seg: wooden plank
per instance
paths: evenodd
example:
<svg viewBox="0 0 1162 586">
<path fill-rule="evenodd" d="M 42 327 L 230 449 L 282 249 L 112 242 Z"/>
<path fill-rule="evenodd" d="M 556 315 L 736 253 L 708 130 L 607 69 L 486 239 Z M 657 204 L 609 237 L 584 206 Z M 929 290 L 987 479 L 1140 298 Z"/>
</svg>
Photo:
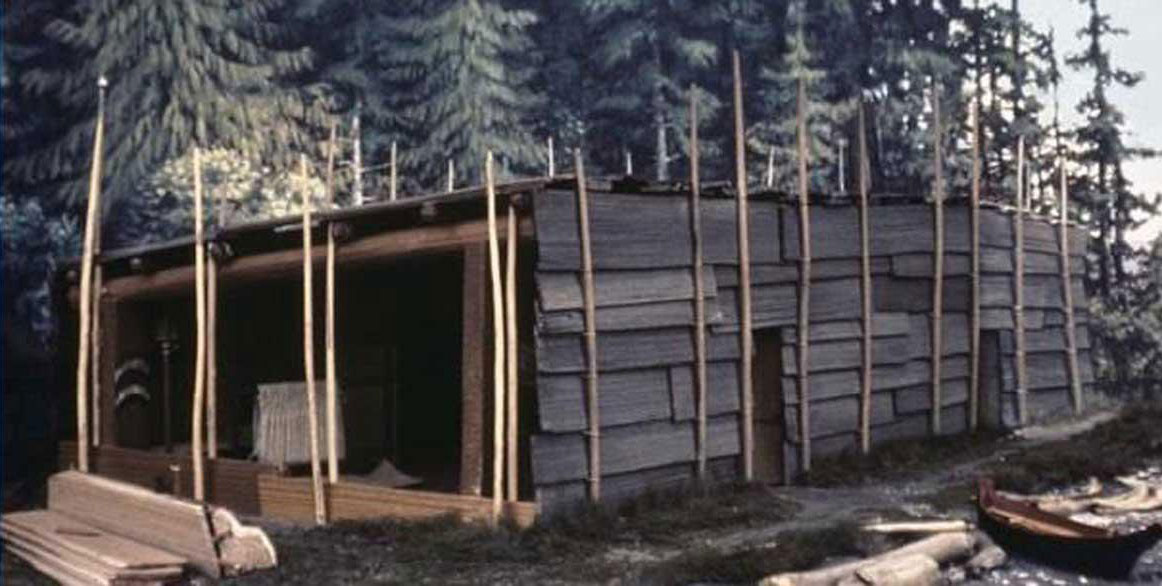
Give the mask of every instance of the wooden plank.
<svg viewBox="0 0 1162 586">
<path fill-rule="evenodd" d="M 862 329 L 859 321 L 833 321 L 812 323 L 809 332 L 811 340 L 818 342 L 851 339 L 858 339 L 862 337 Z M 883 338 L 908 335 L 912 324 L 908 314 L 901 312 L 891 313 L 871 313 L 871 320 L 874 337 Z M 792 344 L 797 341 L 796 328 L 788 328 L 781 331 L 783 344 Z"/>
<path fill-rule="evenodd" d="M 852 441 L 850 445 L 855 449 L 858 445 L 855 440 L 859 427 L 860 402 L 858 395 L 821 401 L 812 401 L 810 406 L 811 420 L 811 438 L 822 438 L 841 433 L 850 433 Z M 890 393 L 874 393 L 872 397 L 872 424 L 876 425 L 892 421 L 892 405 Z M 799 443 L 799 404 L 786 406 L 785 414 L 786 436 L 795 443 Z"/>
<path fill-rule="evenodd" d="M 693 363 L 693 345 L 692 334 L 688 327 L 636 331 L 603 333 L 598 341 L 598 369 L 603 373 L 612 371 L 651 367 L 668 364 Z M 542 335 L 537 338 L 538 369 L 542 373 L 578 373 L 586 371 L 581 337 L 573 335 Z M 708 335 L 708 360 L 712 361 L 739 358 L 738 336 L 724 335 Z"/>
<path fill-rule="evenodd" d="M 707 377 L 705 413 L 707 417 L 736 413 L 740 410 L 739 393 L 738 364 L 733 361 L 707 363 Z M 695 402 L 694 375 L 691 367 L 683 365 L 669 368 L 668 390 L 672 411 L 672 416 L 675 421 L 695 420 L 697 413 Z"/>
<path fill-rule="evenodd" d="M 595 306 L 601 308 L 616 306 L 631 306 L 670 301 L 686 301 L 694 299 L 694 281 L 690 268 L 680 269 L 656 269 L 601 271 L 594 272 Z M 538 271 L 536 275 L 538 297 L 543 311 L 580 310 L 583 306 L 581 275 L 576 272 L 560 272 Z M 702 273 L 706 291 L 704 297 L 711 299 L 715 297 L 718 288 L 715 271 L 707 266 Z"/>
<path fill-rule="evenodd" d="M 888 256 L 915 253 L 931 254 L 933 249 L 932 209 L 922 204 L 874 205 L 869 208 L 870 248 L 876 256 Z M 811 251 L 814 259 L 853 258 L 859 258 L 859 233 L 858 210 L 852 207 L 817 207 L 811 209 L 811 231 L 817 235 L 815 249 Z M 946 251 L 950 253 L 969 253 L 968 213 L 966 208 L 951 208 L 946 211 Z M 783 212 L 782 230 L 784 259 L 790 261 L 799 259 L 799 248 L 797 244 L 799 219 L 796 210 L 788 209 Z"/>
<path fill-rule="evenodd" d="M 462 310 L 463 320 L 461 351 L 461 426 L 459 492 L 465 495 L 478 496 L 482 494 L 483 455 L 483 390 L 485 382 L 485 358 L 483 341 L 487 333 L 485 282 L 487 249 L 483 243 L 465 246 L 463 250 Z"/>
<path fill-rule="evenodd" d="M 933 254 L 927 253 L 907 253 L 890 257 L 891 265 L 891 272 L 893 276 L 908 278 L 932 278 L 934 274 L 934 263 Z M 961 276 L 970 274 L 971 256 L 958 253 L 946 253 L 943 257 L 944 268 L 943 275 L 948 276 Z"/>
<path fill-rule="evenodd" d="M 645 370 L 635 370 L 607 373 L 600 378 L 598 390 L 600 419 L 603 425 L 610 426 L 672 418 L 669 371 L 663 367 Z M 561 375 L 543 375 L 538 377 L 537 388 L 540 423 L 542 431 L 558 433 L 585 430 L 588 425 L 585 407 L 586 400 L 583 375 L 575 374 Z"/>
<path fill-rule="evenodd" d="M 862 356 L 860 340 L 842 340 L 844 341 L 823 342 L 813 345 L 808 368 L 812 374 L 829 371 L 859 368 Z M 892 337 L 883 339 L 873 347 L 873 364 L 901 364 L 908 361 L 911 345 L 907 337 Z M 784 372 L 788 374 L 799 374 L 800 365 L 798 359 L 796 347 L 787 346 L 783 348 Z"/>
<path fill-rule="evenodd" d="M 932 310 L 933 290 L 931 279 L 911 279 L 875 276 L 873 280 L 874 306 L 876 312 L 928 312 Z M 970 288 L 969 278 L 964 277 L 948 277 L 943 280 L 942 305 L 946 311 L 967 311 L 969 306 Z"/>
<path fill-rule="evenodd" d="M 858 259 L 848 259 L 839 258 L 814 261 L 812 267 L 813 281 L 820 281 L 858 277 L 861 271 Z M 752 285 L 769 284 L 795 284 L 798 280 L 798 266 L 793 264 L 766 264 L 752 263 Z M 737 270 L 729 266 L 715 265 L 715 276 L 718 287 L 738 287 Z M 869 259 L 871 272 L 875 275 L 888 275 L 892 269 L 891 257 L 877 256 Z"/>
<path fill-rule="evenodd" d="M 116 575 L 119 570 L 154 568 L 163 569 L 170 568 L 167 574 L 181 574 L 181 566 L 187 561 L 181 557 L 149 545 L 123 538 L 113 533 L 97 529 L 51 510 L 35 510 L 5 514 L 0 524 L 5 533 L 10 532 L 18 534 L 27 541 L 49 550 L 55 549 L 65 555 L 81 558 L 90 562 L 106 566 Z"/>
<path fill-rule="evenodd" d="M 602 332 L 644 330 L 678 326 L 692 326 L 696 320 L 694 303 L 687 301 L 676 301 L 641 305 L 598 308 L 596 314 L 597 330 Z M 557 312 L 543 312 L 538 315 L 537 330 L 544 334 L 576 334 L 584 332 L 584 314 L 579 311 L 559 311 Z M 716 303 L 711 303 L 709 323 L 717 324 L 722 322 L 722 315 Z"/>
<path fill-rule="evenodd" d="M 933 405 L 931 393 L 926 385 L 895 390 L 895 403 L 896 414 L 910 414 L 919 412 L 930 413 Z M 945 407 L 965 403 L 968 399 L 968 379 L 959 378 L 945 381 L 944 392 L 941 397 L 941 405 Z"/>
<path fill-rule="evenodd" d="M 810 322 L 816 322 L 859 318 L 860 306 L 858 277 L 839 280 L 813 281 L 809 288 L 811 303 L 807 309 Z M 799 296 L 795 287 L 784 285 L 761 285 L 752 287 L 754 327 L 770 327 L 796 324 L 799 313 Z M 723 325 L 713 327 L 714 331 L 734 331 L 738 322 L 737 311 L 733 302 L 737 297 L 737 289 L 719 288 L 718 307 L 722 312 Z"/>
</svg>

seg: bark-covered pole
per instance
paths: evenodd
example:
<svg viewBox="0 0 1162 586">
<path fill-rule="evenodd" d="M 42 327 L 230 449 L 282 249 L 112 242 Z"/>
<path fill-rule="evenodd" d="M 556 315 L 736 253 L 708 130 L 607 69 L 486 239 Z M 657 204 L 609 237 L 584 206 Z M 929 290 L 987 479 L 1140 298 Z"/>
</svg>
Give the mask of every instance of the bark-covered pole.
<svg viewBox="0 0 1162 586">
<path fill-rule="evenodd" d="M 98 113 L 94 138 L 93 157 L 90 176 L 80 280 L 78 354 L 76 377 L 77 439 L 77 466 L 83 472 L 89 471 L 89 418 L 87 396 L 90 370 L 91 317 L 94 294 L 92 288 L 94 257 L 100 226 L 98 221 L 100 209 L 101 181 L 101 169 L 103 161 L 103 149 L 105 94 L 109 82 L 102 76 L 98 81 Z"/>
<path fill-rule="evenodd" d="M 746 165 L 745 134 L 742 93 L 741 63 L 737 49 L 733 54 L 734 121 L 735 125 L 734 141 L 735 155 L 738 226 L 740 320 L 741 354 L 741 440 L 743 477 L 746 482 L 753 480 L 753 345 L 749 240 L 749 219 Z"/>
<path fill-rule="evenodd" d="M 1077 353 L 1076 328 L 1073 304 L 1071 261 L 1070 257 L 1068 219 L 1068 188 L 1064 160 L 1059 162 L 1060 184 L 1059 192 L 1060 200 L 1059 206 L 1060 222 L 1059 228 L 1061 276 L 1066 316 L 1066 332 L 1067 354 L 1072 401 L 1075 413 L 1081 413 L 1083 406 L 1083 399 Z"/>
<path fill-rule="evenodd" d="M 485 162 L 485 171 L 490 280 L 492 297 L 493 365 L 493 448 L 492 453 L 493 465 L 492 478 L 493 482 L 491 499 L 492 503 L 491 522 L 495 525 L 499 523 L 502 511 L 502 498 L 504 474 L 503 466 L 504 456 L 505 364 L 505 351 L 504 300 L 502 286 L 501 267 L 496 208 L 496 198 L 493 153 L 488 151 Z"/>
<path fill-rule="evenodd" d="M 872 280 L 870 266 L 870 236 L 869 213 L 870 169 L 868 159 L 866 132 L 865 107 L 861 100 L 858 105 L 859 160 L 858 179 L 859 197 L 861 268 L 861 322 L 862 338 L 861 379 L 861 409 L 860 413 L 861 451 L 866 454 L 871 448 L 870 433 L 873 355 L 872 354 L 873 334 L 872 307 Z"/>
<path fill-rule="evenodd" d="M 328 480 L 332 485 L 339 481 L 338 443 L 337 438 L 338 416 L 336 348 L 336 289 L 335 284 L 336 262 L 336 247 L 335 224 L 327 224 L 327 234 L 325 278 L 325 414 L 326 419 Z M 327 209 L 334 209 L 334 170 L 337 146 L 336 127 L 332 124 L 327 153 L 325 195 Z"/>
<path fill-rule="evenodd" d="M 707 469 L 707 446 L 706 395 L 707 381 L 704 283 L 703 272 L 703 247 L 701 221 L 700 182 L 699 118 L 695 88 L 692 84 L 689 91 L 690 159 L 690 217 L 692 233 L 692 240 L 695 328 L 694 336 L 695 348 L 695 388 L 697 425 L 696 436 L 697 479 L 705 482 Z"/>
<path fill-rule="evenodd" d="M 810 290 L 812 269 L 808 172 L 808 158 L 805 82 L 799 77 L 797 89 L 797 143 L 798 157 L 800 265 L 798 320 L 798 359 L 797 366 L 798 382 L 800 449 L 800 466 L 804 473 L 811 470 L 810 394 L 809 389 Z"/>
<path fill-rule="evenodd" d="M 980 108 L 979 101 L 974 101 L 972 113 L 972 172 L 970 198 L 971 264 L 970 356 L 969 417 L 970 430 L 977 430 L 979 423 L 980 379 L 979 367 L 980 361 L 980 327 L 981 323 L 980 306 L 980 199 L 981 189 Z"/>
<path fill-rule="evenodd" d="M 585 336 L 586 359 L 586 406 L 588 425 L 586 433 L 589 465 L 588 478 L 589 500 L 595 503 L 601 501 L 600 416 L 598 389 L 599 381 L 595 311 L 595 292 L 590 234 L 588 194 L 582 153 L 578 148 L 574 154 L 578 197 L 578 218 L 580 226 L 580 236 L 582 271 L 582 288 Z"/>
<path fill-rule="evenodd" d="M 200 148 L 195 147 L 193 152 L 195 248 L 195 316 L 196 320 L 195 371 L 191 428 L 191 454 L 193 473 L 193 495 L 195 500 L 202 501 L 205 497 L 204 458 L 203 446 L 206 366 L 206 313 L 205 248 L 203 225 L 203 192 Z"/>
<path fill-rule="evenodd" d="M 303 332 L 305 385 L 307 396 L 310 460 L 315 523 L 321 525 L 325 523 L 327 517 L 320 461 L 319 438 L 319 423 L 315 382 L 313 311 L 313 282 L 311 201 L 306 156 L 300 154 L 300 185 L 302 201 L 303 289 Z"/>
<path fill-rule="evenodd" d="M 1024 245 L 1024 201 L 1023 186 L 1025 147 L 1024 135 L 1018 137 L 1018 150 L 1016 192 L 1016 209 L 1014 215 L 1014 294 L 1013 317 L 1014 321 L 1015 361 L 1018 419 L 1020 424 L 1027 423 L 1027 390 L 1025 332 L 1024 315 L 1024 268 L 1025 262 Z"/>
<path fill-rule="evenodd" d="M 937 435 L 942 432 L 942 411 L 943 305 L 944 257 L 945 242 L 944 209 L 943 145 L 943 122 L 941 112 L 941 84 L 935 83 L 933 90 L 933 174 L 933 190 L 932 195 L 934 239 L 931 332 L 931 427 L 932 433 Z"/>
</svg>

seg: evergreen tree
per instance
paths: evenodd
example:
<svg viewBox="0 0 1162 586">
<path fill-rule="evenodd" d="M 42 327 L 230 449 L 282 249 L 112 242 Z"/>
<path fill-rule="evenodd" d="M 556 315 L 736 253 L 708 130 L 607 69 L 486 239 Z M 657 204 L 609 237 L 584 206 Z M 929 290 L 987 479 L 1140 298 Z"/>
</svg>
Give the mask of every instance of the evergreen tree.
<svg viewBox="0 0 1162 586">
<path fill-rule="evenodd" d="M 117 208 L 162 162 L 182 155 L 194 144 L 231 146 L 267 156 L 306 146 L 310 142 L 303 125 L 317 113 L 299 92 L 281 85 L 311 68 L 310 51 L 296 46 L 291 29 L 280 22 L 282 3 L 276 0 L 242 3 L 201 0 L 172 1 L 128 0 L 84 3 L 72 7 L 44 28 L 54 58 L 22 74 L 18 82 L 24 95 L 40 104 L 52 122 L 43 128 L 27 150 L 5 160 L 3 177 L 8 188 L 52 187 L 61 198 L 50 207 L 75 207 L 84 190 L 82 186 L 90 163 L 98 78 L 104 76 L 110 81 L 107 100 L 105 186 L 110 207 Z"/>
<path fill-rule="evenodd" d="M 542 140 L 533 134 L 534 124 L 544 105 L 544 98 L 532 85 L 536 53 L 529 30 L 536 21 L 535 12 L 508 8 L 496 0 L 442 0 L 426 6 L 415 3 L 412 16 L 394 22 L 375 50 L 388 60 L 384 72 L 395 89 L 391 106 L 400 112 L 408 132 L 409 147 L 402 153 L 405 174 L 427 188 L 443 185 L 448 159 L 453 161 L 460 183 L 482 183 L 485 154 L 491 150 L 498 159 L 498 167 L 519 173 L 544 172 Z"/>
</svg>

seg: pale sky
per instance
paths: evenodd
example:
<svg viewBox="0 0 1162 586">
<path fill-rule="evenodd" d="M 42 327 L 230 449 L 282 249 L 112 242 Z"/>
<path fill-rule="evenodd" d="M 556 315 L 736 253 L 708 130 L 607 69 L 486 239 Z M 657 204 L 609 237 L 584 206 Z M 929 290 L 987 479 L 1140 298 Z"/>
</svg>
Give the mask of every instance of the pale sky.
<svg viewBox="0 0 1162 586">
<path fill-rule="evenodd" d="M 1145 79 L 1133 90 L 1115 90 L 1110 97 L 1125 114 L 1129 135 L 1125 138 L 1128 145 L 1162 149 L 1162 0 L 1100 0 L 1099 9 L 1110 14 L 1113 26 L 1128 29 L 1129 35 L 1113 39 L 1108 46 L 1114 65 L 1127 70 L 1145 73 Z M 1020 6 L 1024 17 L 1041 28 L 1053 26 L 1056 32 L 1057 55 L 1062 56 L 1082 51 L 1085 43 L 1075 33 L 1087 23 L 1089 9 L 1077 0 L 1021 0 Z M 1076 105 L 1089 89 L 1093 77 L 1088 71 L 1079 72 L 1063 68 L 1064 82 L 1060 90 L 1063 120 L 1068 126 L 1079 121 Z M 1162 158 L 1131 162 L 1125 170 L 1136 191 L 1151 194 L 1162 192 Z M 1144 245 L 1162 233 L 1162 217 L 1154 217 L 1131 238 Z M 1007 7 L 1011 2 L 1003 0 L 1002 4 Z"/>
</svg>

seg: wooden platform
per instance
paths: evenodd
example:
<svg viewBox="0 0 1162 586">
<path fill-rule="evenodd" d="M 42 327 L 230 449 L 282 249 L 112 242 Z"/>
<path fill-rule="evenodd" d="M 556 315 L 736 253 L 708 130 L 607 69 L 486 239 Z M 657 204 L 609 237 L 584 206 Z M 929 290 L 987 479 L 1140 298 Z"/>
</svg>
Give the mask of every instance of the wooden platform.
<svg viewBox="0 0 1162 586">
<path fill-rule="evenodd" d="M 309 478 L 279 476 L 272 467 L 255 462 L 220 458 L 207 463 L 207 497 L 210 502 L 227 507 L 239 513 L 292 521 L 313 522 L 313 504 Z M 490 517 L 491 500 L 483 497 L 425 491 L 389 488 L 345 478 L 339 484 L 328 488 L 328 508 L 334 521 L 382 518 L 420 519 L 452 515 L 468 520 L 484 520 Z M 180 496 L 190 496 L 190 459 L 187 453 L 165 453 L 104 446 L 91 451 L 90 464 L 94 473 L 139 485 L 154 490 L 167 491 L 174 477 L 170 465 L 179 465 Z M 536 503 L 521 502 L 505 504 L 504 515 L 519 526 L 529 526 L 535 521 L 538 511 Z M 76 451 L 75 442 L 60 442 L 59 462 L 62 469 L 74 467 Z"/>
</svg>

